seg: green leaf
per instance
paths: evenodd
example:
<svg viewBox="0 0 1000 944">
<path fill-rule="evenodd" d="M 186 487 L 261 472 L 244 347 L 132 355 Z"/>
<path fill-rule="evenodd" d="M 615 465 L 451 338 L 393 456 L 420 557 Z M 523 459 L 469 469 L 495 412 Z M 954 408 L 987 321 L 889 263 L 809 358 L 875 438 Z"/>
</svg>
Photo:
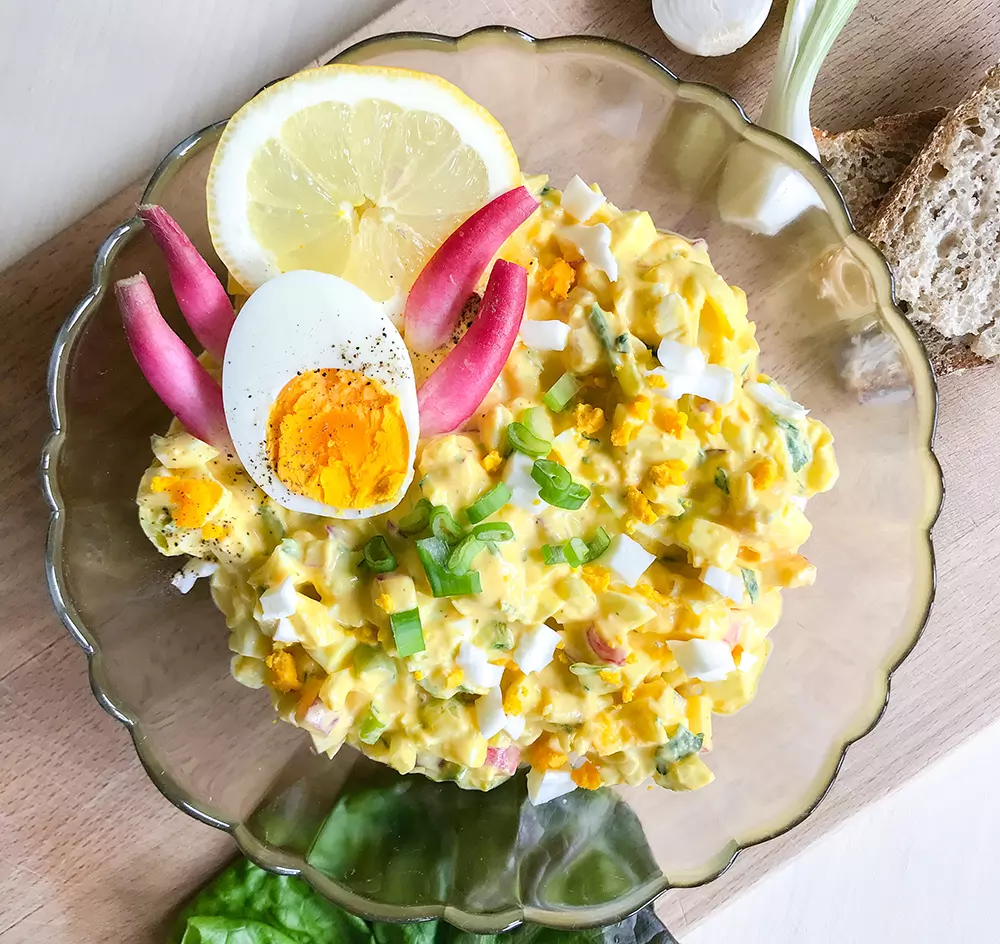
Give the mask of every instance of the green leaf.
<svg viewBox="0 0 1000 944">
<path fill-rule="evenodd" d="M 435 944 L 441 922 L 434 920 L 411 924 L 394 924 L 378 922 L 373 922 L 372 927 L 375 943 L 380 944 Z"/>
<path fill-rule="evenodd" d="M 745 588 L 752 604 L 757 602 L 759 595 L 759 585 L 756 573 L 751 569 L 740 567 Z"/>
<path fill-rule="evenodd" d="M 312 944 L 371 944 L 371 934 L 364 921 L 343 911 L 312 890 L 305 881 L 295 876 L 276 875 L 260 869 L 247 860 L 240 860 L 227 868 L 194 897 L 181 913 L 174 940 L 189 944 Z"/>
<path fill-rule="evenodd" d="M 718 468 L 715 473 L 714 481 L 716 486 L 726 495 L 730 494 L 728 475 L 724 469 Z"/>
</svg>

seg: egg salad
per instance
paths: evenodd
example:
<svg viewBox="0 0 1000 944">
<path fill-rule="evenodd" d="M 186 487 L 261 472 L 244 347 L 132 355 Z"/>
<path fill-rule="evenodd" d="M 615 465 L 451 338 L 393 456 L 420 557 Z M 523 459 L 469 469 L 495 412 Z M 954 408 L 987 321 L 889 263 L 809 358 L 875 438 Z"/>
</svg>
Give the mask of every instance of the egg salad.
<svg viewBox="0 0 1000 944">
<path fill-rule="evenodd" d="M 805 503 L 833 486 L 838 474 L 831 433 L 758 368 L 758 349 L 745 295 L 714 271 L 705 243 L 658 231 L 647 212 L 618 209 L 577 177 L 561 192 L 537 178 L 526 183 L 539 204 L 503 244 L 498 259 L 527 271 L 526 295 L 502 369 L 472 416 L 453 431 L 427 433 L 424 393 L 434 370 L 488 312 L 489 294 L 436 355 L 411 356 L 392 320 L 359 290 L 326 273 L 293 272 L 264 283 L 243 305 L 221 360 L 204 354 L 199 363 L 221 383 L 231 443 L 207 443 L 176 421 L 165 436 L 153 436 L 154 462 L 142 477 L 137 496 L 142 527 L 161 553 L 191 557 L 174 581 L 185 592 L 198 577 L 210 577 L 212 597 L 226 619 L 235 680 L 268 691 L 280 717 L 310 733 L 317 749 L 332 756 L 345 742 L 397 770 L 487 791 L 526 765 L 532 801 L 541 802 L 574 789 L 653 781 L 672 790 L 692 790 L 711 782 L 712 715 L 734 713 L 754 696 L 781 610 L 781 590 L 811 584 L 816 571 L 799 550 L 811 533 Z"/>
</svg>

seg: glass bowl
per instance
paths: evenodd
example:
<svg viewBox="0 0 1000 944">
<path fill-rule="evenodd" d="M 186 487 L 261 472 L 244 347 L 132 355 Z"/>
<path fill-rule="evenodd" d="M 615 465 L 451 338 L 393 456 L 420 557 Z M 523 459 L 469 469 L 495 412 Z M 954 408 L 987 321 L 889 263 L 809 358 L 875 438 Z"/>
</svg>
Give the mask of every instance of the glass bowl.
<svg viewBox="0 0 1000 944">
<path fill-rule="evenodd" d="M 578 37 L 537 40 L 511 29 L 489 28 L 456 39 L 410 33 L 380 37 L 346 51 L 343 61 L 401 66 L 441 74 L 488 108 L 504 124 L 526 171 L 545 171 L 559 186 L 575 173 L 600 184 L 615 205 L 648 209 L 659 227 L 706 239 L 719 273 L 746 291 L 762 350 L 762 369 L 772 371 L 832 429 L 843 474 L 835 490 L 809 504 L 815 531 L 805 550 L 819 570 L 816 587 L 789 592 L 759 694 L 745 710 L 716 720 L 715 784 L 689 795 L 637 788 L 578 792 L 536 809 L 526 803 L 523 775 L 484 795 L 378 769 L 346 747 L 332 762 L 312 753 L 305 733 L 275 721 L 268 699 L 230 679 L 227 633 L 203 586 L 183 598 L 168 583 L 179 562 L 159 556 L 139 529 L 134 498 L 139 477 L 150 460 L 149 435 L 165 429 L 169 418 L 130 358 L 109 285 L 140 270 L 147 274 L 168 318 L 186 338 L 159 255 L 136 218 L 111 233 L 98 253 L 92 289 L 68 319 L 55 344 L 48 381 L 54 427 L 41 467 L 52 514 L 47 574 L 56 609 L 87 654 L 93 690 L 102 705 L 129 728 L 141 761 L 164 794 L 187 813 L 232 833 L 245 853 L 267 869 L 300 873 L 337 904 L 370 917 L 399 921 L 438 917 L 471 931 L 496 931 L 525 920 L 562 928 L 615 922 L 670 888 L 705 883 L 719 875 L 742 849 L 780 834 L 806 817 L 826 793 L 850 744 L 874 727 L 886 704 L 890 675 L 918 638 L 934 591 L 930 528 L 942 500 L 941 477 L 931 448 L 936 402 L 932 373 L 914 333 L 894 302 L 890 274 L 875 249 L 854 232 L 842 201 L 823 169 L 800 148 L 752 125 L 738 105 L 715 88 L 682 82 L 644 53 L 609 41 Z M 166 206 L 215 265 L 205 219 L 205 177 L 221 123 L 193 135 L 165 157 L 143 199 Z M 771 237 L 756 235 L 720 216 L 719 191 L 727 179 L 764 170 L 786 172 L 815 197 L 815 205 Z"/>
</svg>

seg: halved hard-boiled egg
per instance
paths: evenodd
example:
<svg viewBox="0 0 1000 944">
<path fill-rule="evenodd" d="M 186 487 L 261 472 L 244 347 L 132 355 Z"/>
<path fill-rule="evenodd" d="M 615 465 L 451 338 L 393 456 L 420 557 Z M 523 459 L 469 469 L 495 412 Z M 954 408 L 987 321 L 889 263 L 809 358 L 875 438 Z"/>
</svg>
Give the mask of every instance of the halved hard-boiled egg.
<svg viewBox="0 0 1000 944">
<path fill-rule="evenodd" d="M 412 480 L 419 425 L 415 380 L 410 355 L 398 330 L 375 302 L 356 286 L 331 274 L 302 270 L 279 275 L 259 287 L 242 307 L 229 336 L 223 364 L 222 385 L 226 421 L 239 459 L 255 483 L 276 502 L 293 511 L 335 518 L 362 518 L 384 513 L 400 502 Z"/>
</svg>

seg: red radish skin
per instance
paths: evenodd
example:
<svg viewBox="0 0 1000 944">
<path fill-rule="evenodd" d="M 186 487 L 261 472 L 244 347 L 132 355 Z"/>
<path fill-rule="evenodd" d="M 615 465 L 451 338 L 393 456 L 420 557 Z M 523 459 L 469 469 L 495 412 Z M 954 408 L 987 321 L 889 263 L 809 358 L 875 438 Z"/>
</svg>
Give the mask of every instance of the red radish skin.
<svg viewBox="0 0 1000 944">
<path fill-rule="evenodd" d="M 165 258 L 172 288 L 180 309 L 199 342 L 220 363 L 235 319 L 234 310 L 227 293 L 215 273 L 174 219 L 160 206 L 144 205 L 139 207 L 139 214 Z"/>
<path fill-rule="evenodd" d="M 527 272 L 522 266 L 499 259 L 494 265 L 476 318 L 459 342 L 418 390 L 418 401 L 421 436 L 431 436 L 453 431 L 463 425 L 478 409 L 505 365 L 517 336 L 525 308 L 527 289 Z"/>
<path fill-rule="evenodd" d="M 627 655 L 625 650 L 610 645 L 603 638 L 593 625 L 587 630 L 587 641 L 593 651 L 602 661 L 620 666 L 625 663 Z"/>
<path fill-rule="evenodd" d="M 516 772 L 520 758 L 520 751 L 518 747 L 513 745 L 504 749 L 500 749 L 495 747 L 487 747 L 485 765 L 494 767 L 507 773 L 512 774 Z"/>
<path fill-rule="evenodd" d="M 164 320 L 145 276 L 140 274 L 115 283 L 115 294 L 121 311 L 126 337 L 134 357 L 143 374 L 160 399 L 191 434 L 225 452 L 233 452 L 225 418 L 221 387 Z"/>
<path fill-rule="evenodd" d="M 405 341 L 411 349 L 418 352 L 430 352 L 444 344 L 451 338 L 458 324 L 464 304 L 473 293 L 482 274 L 503 243 L 539 206 L 539 202 L 523 186 L 502 194 L 475 213 L 451 234 L 422 269 L 408 295 L 405 310 Z"/>
<path fill-rule="evenodd" d="M 736 614 L 730 614 L 729 623 L 726 634 L 722 639 L 731 649 L 736 646 L 739 640 L 743 624 L 743 617 Z"/>
</svg>

